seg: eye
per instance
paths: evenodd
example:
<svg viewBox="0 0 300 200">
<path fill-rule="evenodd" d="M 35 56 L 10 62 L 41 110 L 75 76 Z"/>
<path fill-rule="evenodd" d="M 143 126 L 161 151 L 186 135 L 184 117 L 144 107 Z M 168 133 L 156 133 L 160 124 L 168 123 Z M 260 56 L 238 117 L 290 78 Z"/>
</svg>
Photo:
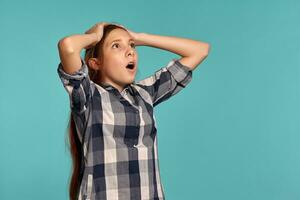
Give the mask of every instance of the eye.
<svg viewBox="0 0 300 200">
<path fill-rule="evenodd" d="M 135 48 L 135 46 L 136 48 L 135 43 L 131 43 L 131 47 Z"/>
<path fill-rule="evenodd" d="M 116 43 L 111 46 L 114 47 L 116 45 L 120 46 L 118 45 L 120 44 Z"/>
<path fill-rule="evenodd" d="M 135 43 L 131 43 L 131 47 L 133 48 L 137 47 L 135 45 Z M 117 43 L 115 43 L 111 46 L 114 47 L 116 44 L 119 48 L 119 44 Z"/>
</svg>

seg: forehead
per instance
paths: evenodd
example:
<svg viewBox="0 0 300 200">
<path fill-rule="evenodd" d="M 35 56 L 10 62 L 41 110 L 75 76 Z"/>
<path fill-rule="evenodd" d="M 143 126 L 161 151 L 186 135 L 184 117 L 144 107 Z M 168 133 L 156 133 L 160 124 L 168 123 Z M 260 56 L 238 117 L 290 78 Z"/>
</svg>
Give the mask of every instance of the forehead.
<svg viewBox="0 0 300 200">
<path fill-rule="evenodd" d="M 106 43 L 109 44 L 111 44 L 113 41 L 118 40 L 122 40 L 126 42 L 127 41 L 132 41 L 130 40 L 134 41 L 133 39 L 127 31 L 120 29 L 115 29 L 111 31 L 107 37 Z"/>
</svg>

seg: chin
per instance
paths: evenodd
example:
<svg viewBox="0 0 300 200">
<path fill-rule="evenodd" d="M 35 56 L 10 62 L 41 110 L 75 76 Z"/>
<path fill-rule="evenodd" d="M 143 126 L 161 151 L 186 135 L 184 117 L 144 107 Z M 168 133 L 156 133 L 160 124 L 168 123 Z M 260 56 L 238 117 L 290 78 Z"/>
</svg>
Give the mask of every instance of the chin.
<svg viewBox="0 0 300 200">
<path fill-rule="evenodd" d="M 135 81 L 135 76 L 131 78 L 130 78 L 128 82 L 127 80 L 127 83 L 131 83 Z"/>
<path fill-rule="evenodd" d="M 128 84 L 132 84 L 134 81 L 134 79 L 130 81 L 129 80 Z"/>
</svg>

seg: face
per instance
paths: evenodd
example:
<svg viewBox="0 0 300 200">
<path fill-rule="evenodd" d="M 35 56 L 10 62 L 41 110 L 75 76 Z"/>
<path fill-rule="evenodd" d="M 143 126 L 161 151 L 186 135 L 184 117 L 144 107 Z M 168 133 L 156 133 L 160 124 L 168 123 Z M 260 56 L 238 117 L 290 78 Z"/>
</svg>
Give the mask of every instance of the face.
<svg viewBox="0 0 300 200">
<path fill-rule="evenodd" d="M 138 57 L 133 38 L 130 35 L 127 31 L 120 29 L 113 29 L 109 34 L 104 42 L 103 47 L 103 62 L 100 68 L 101 72 L 101 81 L 104 82 L 109 83 L 117 88 L 121 91 L 126 84 L 130 84 L 134 81 L 137 69 L 137 65 Z M 133 69 L 128 68 L 128 64 L 133 62 L 134 66 Z"/>
</svg>

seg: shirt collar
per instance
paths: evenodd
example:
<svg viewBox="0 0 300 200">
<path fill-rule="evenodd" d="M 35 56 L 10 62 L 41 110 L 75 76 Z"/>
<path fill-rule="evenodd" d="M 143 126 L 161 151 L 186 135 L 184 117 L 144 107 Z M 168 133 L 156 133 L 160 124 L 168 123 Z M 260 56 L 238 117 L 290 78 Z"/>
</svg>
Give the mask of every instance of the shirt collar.
<svg viewBox="0 0 300 200">
<path fill-rule="evenodd" d="M 136 81 L 132 82 L 134 83 L 128 84 L 124 87 L 123 91 L 126 90 L 128 90 L 131 95 L 135 95 L 136 93 L 136 91 L 134 87 L 133 86 L 133 85 L 135 82 Z M 112 85 L 108 83 L 102 82 L 104 83 L 100 83 L 98 84 L 107 90 L 117 90 L 117 91 L 119 90 Z"/>
</svg>

